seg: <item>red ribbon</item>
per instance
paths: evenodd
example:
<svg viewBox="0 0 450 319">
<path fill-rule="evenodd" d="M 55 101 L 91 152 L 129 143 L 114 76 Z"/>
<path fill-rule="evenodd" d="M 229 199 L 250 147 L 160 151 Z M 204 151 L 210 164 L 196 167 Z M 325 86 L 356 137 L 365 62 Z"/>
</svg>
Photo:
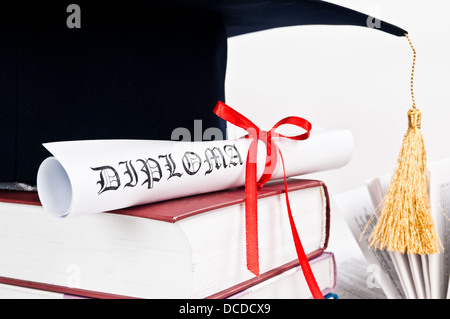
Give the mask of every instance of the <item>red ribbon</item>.
<svg viewBox="0 0 450 319">
<path fill-rule="evenodd" d="M 241 128 L 245 129 L 249 134 L 245 137 L 252 139 L 249 149 L 246 164 L 245 189 L 245 209 L 246 231 L 246 249 L 247 269 L 259 277 L 259 264 L 258 235 L 257 210 L 257 187 L 261 187 L 271 178 L 277 163 L 277 154 L 280 154 L 284 176 L 285 195 L 291 230 L 299 262 L 309 288 L 314 298 L 319 299 L 323 299 L 322 292 L 318 286 L 300 240 L 293 218 L 289 201 L 284 162 L 283 157 L 274 137 L 281 137 L 293 140 L 304 140 L 308 138 L 312 127 L 310 122 L 300 117 L 287 117 L 277 122 L 268 132 L 261 130 L 252 122 L 244 116 L 219 100 L 213 112 L 223 119 Z M 265 167 L 259 182 L 257 179 L 257 152 L 258 140 L 265 141 L 267 150 Z M 302 134 L 294 136 L 285 136 L 274 131 L 279 127 L 286 124 L 290 124 L 303 128 L 306 132 Z"/>
</svg>

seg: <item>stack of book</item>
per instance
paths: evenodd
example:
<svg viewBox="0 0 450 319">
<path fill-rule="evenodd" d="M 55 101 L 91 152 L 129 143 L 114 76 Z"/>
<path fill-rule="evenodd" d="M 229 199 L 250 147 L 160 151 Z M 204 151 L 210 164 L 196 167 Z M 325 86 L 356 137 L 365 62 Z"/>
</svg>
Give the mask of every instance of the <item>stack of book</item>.
<svg viewBox="0 0 450 319">
<path fill-rule="evenodd" d="M 260 277 L 255 277 L 246 267 L 244 187 L 158 202 L 112 211 L 61 219 L 45 213 L 35 192 L 0 191 L 0 298 L 7 298 L 252 298 L 312 298 L 299 265 L 287 215 L 283 181 L 273 181 L 258 190 L 258 217 Z M 336 267 L 333 253 L 325 251 L 328 243 L 330 223 L 330 207 L 327 187 L 321 180 L 288 179 L 289 197 L 294 218 L 301 240 L 317 282 L 324 295 L 333 293 L 336 283 Z"/>
</svg>

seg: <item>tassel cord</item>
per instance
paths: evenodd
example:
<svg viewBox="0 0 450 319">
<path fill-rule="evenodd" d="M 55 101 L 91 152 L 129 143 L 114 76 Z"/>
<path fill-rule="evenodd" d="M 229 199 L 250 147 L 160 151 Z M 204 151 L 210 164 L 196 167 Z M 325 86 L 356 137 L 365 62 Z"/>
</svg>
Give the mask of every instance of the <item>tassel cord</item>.
<svg viewBox="0 0 450 319">
<path fill-rule="evenodd" d="M 415 69 L 416 57 L 416 51 L 414 47 L 408 34 L 406 32 L 405 35 L 413 52 L 413 58 L 411 74 L 411 79 L 410 83 L 411 85 L 410 90 L 411 88 L 412 105 L 413 109 L 416 109 L 416 107 L 414 95 L 414 87 L 413 82 Z"/>
</svg>

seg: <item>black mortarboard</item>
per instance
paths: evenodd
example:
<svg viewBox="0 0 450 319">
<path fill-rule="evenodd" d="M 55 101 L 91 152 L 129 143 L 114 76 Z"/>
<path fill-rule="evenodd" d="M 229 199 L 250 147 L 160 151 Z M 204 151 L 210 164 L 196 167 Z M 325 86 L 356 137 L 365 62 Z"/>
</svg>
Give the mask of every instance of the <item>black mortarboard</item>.
<svg viewBox="0 0 450 319">
<path fill-rule="evenodd" d="M 312 24 L 375 26 L 380 30 L 398 36 L 407 32 L 386 22 L 372 23 L 373 19 L 364 14 L 323 1 L 313 0 L 284 1 L 280 0 L 172 1 L 153 2 L 149 1 L 62 1 L 19 3 L 12 7 L 2 7 L 0 14 L 0 128 L 0 182 L 21 182 L 34 184 L 39 164 L 49 155 L 41 143 L 64 140 L 116 138 L 143 139 L 170 139 L 174 128 L 183 127 L 193 131 L 194 119 L 202 119 L 202 128 L 219 127 L 225 136 L 225 123 L 211 112 L 217 101 L 225 98 L 224 88 L 227 54 L 227 38 L 247 33 L 279 27 Z M 80 10 L 68 7 L 75 2 Z"/>
</svg>

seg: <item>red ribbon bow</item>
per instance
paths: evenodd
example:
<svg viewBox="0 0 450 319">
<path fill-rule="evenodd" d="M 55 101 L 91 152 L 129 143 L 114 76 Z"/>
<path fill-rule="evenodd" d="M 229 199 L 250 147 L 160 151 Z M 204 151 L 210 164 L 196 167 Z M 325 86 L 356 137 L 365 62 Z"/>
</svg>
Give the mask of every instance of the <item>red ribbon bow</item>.
<svg viewBox="0 0 450 319">
<path fill-rule="evenodd" d="M 323 298 L 322 292 L 318 286 L 313 274 L 299 237 L 293 218 L 289 201 L 287 185 L 284 162 L 281 151 L 278 146 L 274 137 L 281 137 L 293 140 L 304 140 L 308 138 L 312 127 L 310 122 L 300 117 L 287 117 L 277 122 L 268 132 L 261 130 L 252 122 L 244 116 L 219 100 L 213 112 L 223 119 L 241 128 L 245 129 L 248 133 L 246 137 L 252 139 L 249 149 L 246 164 L 245 189 L 245 209 L 246 231 L 246 247 L 247 269 L 259 277 L 258 223 L 257 222 L 257 187 L 262 187 L 271 177 L 275 169 L 277 162 L 277 154 L 279 154 L 282 164 L 284 175 L 285 194 L 288 213 L 291 229 L 299 262 L 306 280 L 309 288 L 314 298 Z M 258 140 L 265 141 L 267 151 L 265 168 L 259 181 L 257 181 L 257 152 Z M 303 128 L 306 132 L 300 135 L 294 136 L 285 136 L 274 131 L 279 127 L 286 124 L 290 124 Z"/>
</svg>

